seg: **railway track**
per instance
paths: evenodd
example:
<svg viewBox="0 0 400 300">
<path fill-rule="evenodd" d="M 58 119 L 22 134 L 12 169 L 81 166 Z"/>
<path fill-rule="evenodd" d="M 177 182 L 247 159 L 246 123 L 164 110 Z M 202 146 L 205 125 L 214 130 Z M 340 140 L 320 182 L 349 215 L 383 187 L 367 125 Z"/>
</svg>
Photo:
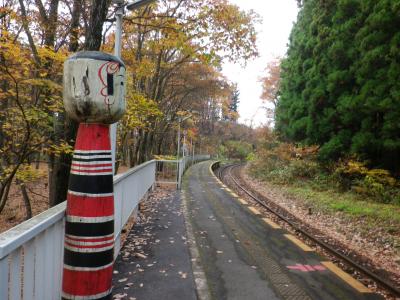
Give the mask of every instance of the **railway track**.
<svg viewBox="0 0 400 300">
<path fill-rule="evenodd" d="M 219 167 L 214 170 L 215 173 L 220 180 L 226 183 L 225 177 L 227 176 L 234 184 L 236 189 L 240 190 L 276 217 L 286 224 L 288 224 L 294 231 L 299 233 L 308 240 L 325 250 L 329 255 L 333 256 L 354 270 L 356 270 L 375 282 L 379 286 L 390 293 L 396 300 L 400 295 L 400 289 L 394 285 L 391 281 L 382 278 L 377 274 L 367 269 L 360 263 L 348 256 L 342 253 L 333 246 L 325 242 L 307 230 L 303 228 L 299 221 L 284 209 L 280 207 L 271 200 L 264 196 L 259 195 L 256 193 L 243 186 L 239 181 L 232 173 L 232 171 L 236 170 L 242 166 L 242 164 L 232 164 Z"/>
</svg>

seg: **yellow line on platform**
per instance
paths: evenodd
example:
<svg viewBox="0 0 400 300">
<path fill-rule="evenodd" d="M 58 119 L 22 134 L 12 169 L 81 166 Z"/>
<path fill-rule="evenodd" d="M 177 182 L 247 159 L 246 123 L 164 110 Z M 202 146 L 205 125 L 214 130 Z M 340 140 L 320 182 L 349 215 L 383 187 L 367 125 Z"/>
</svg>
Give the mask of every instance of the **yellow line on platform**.
<svg viewBox="0 0 400 300">
<path fill-rule="evenodd" d="M 216 178 L 217 178 L 218 181 L 217 175 L 216 177 L 213 171 L 212 168 L 213 163 L 211 163 L 209 167 L 209 171 L 213 177 L 214 176 Z"/>
<path fill-rule="evenodd" d="M 320 263 L 323 265 L 332 272 L 334 273 L 340 278 L 356 290 L 361 293 L 371 293 L 373 292 L 362 284 L 362 283 L 355 279 L 350 275 L 342 270 L 334 264 L 331 262 L 326 261 Z"/>
<path fill-rule="evenodd" d="M 306 252 L 310 252 L 314 250 L 308 246 L 294 236 L 290 234 L 284 234 L 284 236 L 300 248 L 304 251 Z"/>
<path fill-rule="evenodd" d="M 248 207 L 250 211 L 251 211 L 255 214 L 257 215 L 261 215 L 261 213 L 254 207 Z"/>
<path fill-rule="evenodd" d="M 271 220 L 267 218 L 263 218 L 262 220 L 270 226 L 275 229 L 281 229 L 281 227 L 277 224 Z"/>
<path fill-rule="evenodd" d="M 248 202 L 240 198 L 237 198 L 237 199 L 240 203 L 244 205 L 248 205 Z"/>
<path fill-rule="evenodd" d="M 234 197 L 238 198 L 239 196 L 235 193 L 232 191 L 229 193 Z"/>
</svg>

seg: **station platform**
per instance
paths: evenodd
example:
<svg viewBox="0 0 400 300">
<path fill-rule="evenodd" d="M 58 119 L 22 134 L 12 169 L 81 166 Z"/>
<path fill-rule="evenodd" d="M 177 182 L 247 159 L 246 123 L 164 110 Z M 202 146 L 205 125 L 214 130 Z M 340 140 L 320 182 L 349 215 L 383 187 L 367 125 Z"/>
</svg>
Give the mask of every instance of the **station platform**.
<svg viewBox="0 0 400 300">
<path fill-rule="evenodd" d="M 151 222 L 134 227 L 115 265 L 114 288 L 114 297 L 118 299 L 189 299 L 198 299 L 202 300 L 215 299 L 253 300 L 264 299 L 303 299 L 334 300 L 383 299 L 341 270 L 273 222 L 263 217 L 259 211 L 219 182 L 211 170 L 211 161 L 206 161 L 193 166 L 186 172 L 181 193 L 176 192 L 156 204 L 150 214 Z M 136 241 L 147 236 L 147 242 L 144 246 L 145 258 L 129 254 L 134 250 Z"/>
</svg>

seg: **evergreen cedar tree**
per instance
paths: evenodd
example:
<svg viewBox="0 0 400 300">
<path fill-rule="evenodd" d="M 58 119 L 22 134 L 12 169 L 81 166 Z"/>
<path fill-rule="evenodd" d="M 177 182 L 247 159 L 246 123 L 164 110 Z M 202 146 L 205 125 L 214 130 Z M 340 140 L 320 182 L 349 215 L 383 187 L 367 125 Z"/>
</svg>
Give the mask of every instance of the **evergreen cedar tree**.
<svg viewBox="0 0 400 300">
<path fill-rule="evenodd" d="M 342 157 L 355 154 L 360 158 L 369 161 L 372 167 L 383 167 L 399 173 L 400 167 L 400 8 L 400 0 L 302 0 L 298 19 L 291 33 L 287 56 L 282 63 L 281 85 L 278 106 L 276 112 L 276 129 L 283 139 L 300 143 L 321 145 L 319 157 L 323 162 L 335 160 Z"/>
</svg>

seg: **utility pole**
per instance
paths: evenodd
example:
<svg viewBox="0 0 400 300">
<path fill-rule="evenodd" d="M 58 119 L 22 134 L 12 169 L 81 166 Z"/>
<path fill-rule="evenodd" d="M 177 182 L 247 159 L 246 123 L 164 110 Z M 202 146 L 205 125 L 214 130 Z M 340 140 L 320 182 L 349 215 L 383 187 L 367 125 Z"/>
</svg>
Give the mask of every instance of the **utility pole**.
<svg viewBox="0 0 400 300">
<path fill-rule="evenodd" d="M 181 185 L 181 174 L 180 165 L 181 167 L 179 156 L 180 158 L 180 149 L 181 131 L 181 123 L 188 119 L 192 117 L 192 115 L 189 115 L 184 118 L 180 117 L 178 117 L 178 125 L 177 150 L 177 159 L 176 157 L 177 165 L 177 188 L 180 189 Z"/>
<path fill-rule="evenodd" d="M 127 10 L 133 11 L 157 1 L 158 0 L 138 0 L 131 3 L 125 3 L 124 0 L 113 0 L 113 3 L 116 4 L 115 19 L 116 17 L 115 41 L 114 55 L 119 58 L 121 58 L 122 40 L 122 26 L 123 18 L 125 14 L 125 6 Z M 112 153 L 113 174 L 115 174 L 116 152 L 117 128 L 118 124 L 116 123 L 111 125 L 110 134 Z"/>
<path fill-rule="evenodd" d="M 192 139 L 192 143 L 191 141 L 192 147 L 192 163 L 194 164 L 195 149 L 195 142 L 193 142 L 193 137 Z"/>
<path fill-rule="evenodd" d="M 124 14 L 124 2 L 120 0 L 113 1 L 116 5 L 115 17 L 116 19 L 115 41 L 114 54 L 116 57 L 121 58 L 122 31 L 122 22 Z M 112 152 L 112 165 L 113 173 L 115 176 L 116 153 L 117 131 L 118 123 L 111 124 L 110 129 L 111 150 Z"/>
<path fill-rule="evenodd" d="M 179 190 L 180 186 L 180 159 L 179 161 L 180 153 L 180 148 L 181 130 L 181 117 L 178 117 L 178 126 L 177 143 L 177 155 L 176 159 L 177 163 L 177 187 Z"/>
<path fill-rule="evenodd" d="M 187 150 L 186 139 L 187 132 L 186 130 L 184 131 L 183 144 L 182 150 L 183 158 L 187 155 L 185 155 Z"/>
</svg>

